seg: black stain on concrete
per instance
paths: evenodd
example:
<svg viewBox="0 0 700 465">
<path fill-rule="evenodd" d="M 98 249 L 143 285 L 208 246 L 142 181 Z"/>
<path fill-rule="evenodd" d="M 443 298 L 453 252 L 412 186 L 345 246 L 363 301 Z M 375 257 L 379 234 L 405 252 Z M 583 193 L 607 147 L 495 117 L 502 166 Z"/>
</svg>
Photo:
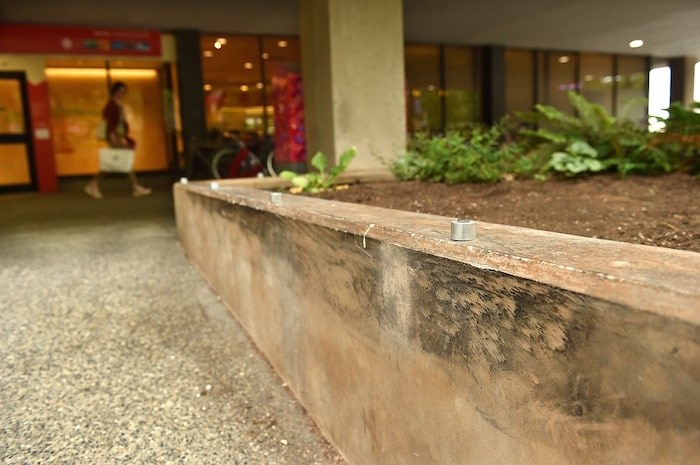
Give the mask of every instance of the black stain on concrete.
<svg viewBox="0 0 700 465">
<path fill-rule="evenodd" d="M 399 265 L 410 267 L 408 288 L 412 305 L 407 337 L 416 344 L 416 349 L 429 353 L 453 367 L 475 373 L 509 374 L 528 381 L 533 399 L 572 418 L 594 422 L 627 419 L 640 419 L 658 429 L 700 430 L 700 362 L 692 353 L 698 353 L 700 338 L 695 328 L 688 323 L 638 311 L 550 286 L 422 253 L 394 247 L 395 263 L 379 261 L 381 247 L 392 247 L 367 238 L 365 248 L 356 236 L 297 221 L 270 213 L 223 203 L 213 207 L 248 233 L 257 235 L 265 246 L 264 251 L 289 262 L 297 275 L 294 280 L 298 293 L 313 288 L 320 292 L 327 308 L 347 324 L 370 339 L 375 339 L 381 330 L 398 330 L 396 305 L 381 289 L 386 268 Z M 503 407 L 472 399 L 490 422 L 500 423 L 496 411 Z M 682 354 L 675 341 L 683 341 L 694 349 L 688 357 L 677 360 Z M 476 383 L 486 390 L 490 380 L 475 374 Z"/>
</svg>

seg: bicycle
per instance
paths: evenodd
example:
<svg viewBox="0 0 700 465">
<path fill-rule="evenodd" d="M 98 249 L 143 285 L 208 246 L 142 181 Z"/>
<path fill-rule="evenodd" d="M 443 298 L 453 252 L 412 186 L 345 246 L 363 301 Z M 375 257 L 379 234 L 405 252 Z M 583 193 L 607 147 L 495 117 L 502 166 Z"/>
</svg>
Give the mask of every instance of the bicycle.
<svg viewBox="0 0 700 465">
<path fill-rule="evenodd" d="M 209 178 L 215 179 L 253 177 L 265 172 L 265 166 L 255 153 L 244 143 L 236 139 L 228 138 L 218 142 L 207 142 L 203 143 L 193 138 L 184 154 L 184 174 L 188 179 Z"/>
</svg>

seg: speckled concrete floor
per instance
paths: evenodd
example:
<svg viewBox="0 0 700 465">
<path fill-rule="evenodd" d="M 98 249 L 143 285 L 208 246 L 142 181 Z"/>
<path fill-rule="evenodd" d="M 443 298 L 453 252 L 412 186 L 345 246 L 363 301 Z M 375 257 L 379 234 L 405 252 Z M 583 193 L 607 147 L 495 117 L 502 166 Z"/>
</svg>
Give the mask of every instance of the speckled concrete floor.
<svg viewBox="0 0 700 465">
<path fill-rule="evenodd" d="M 184 257 L 177 243 L 168 180 L 147 179 L 156 188 L 153 197 L 132 199 L 123 180 L 106 180 L 103 201 L 89 199 L 75 185 L 59 195 L 0 195 L 0 463 L 9 464 L 345 464 L 336 451 L 326 443 L 304 411 Z"/>
</svg>

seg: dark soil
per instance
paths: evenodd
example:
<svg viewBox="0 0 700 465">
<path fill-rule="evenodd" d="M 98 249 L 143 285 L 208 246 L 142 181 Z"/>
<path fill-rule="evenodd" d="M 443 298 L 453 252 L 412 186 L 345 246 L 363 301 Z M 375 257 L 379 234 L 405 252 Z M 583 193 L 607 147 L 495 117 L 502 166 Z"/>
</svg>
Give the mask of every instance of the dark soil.
<svg viewBox="0 0 700 465">
<path fill-rule="evenodd" d="M 622 179 L 615 175 L 600 175 L 584 179 L 546 181 L 518 180 L 489 184 L 450 185 L 426 182 L 381 182 L 351 185 L 347 190 L 339 190 L 317 194 L 322 198 L 459 218 L 465 218 L 596 238 L 700 252 L 700 180 L 685 174 L 675 173 L 656 177 L 629 177 Z"/>
</svg>

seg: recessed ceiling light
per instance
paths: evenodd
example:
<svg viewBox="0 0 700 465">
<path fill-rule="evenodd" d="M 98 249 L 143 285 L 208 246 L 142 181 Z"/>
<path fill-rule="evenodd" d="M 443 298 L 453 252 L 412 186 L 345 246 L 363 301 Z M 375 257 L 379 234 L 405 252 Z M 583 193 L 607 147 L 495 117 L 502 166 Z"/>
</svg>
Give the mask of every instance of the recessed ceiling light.
<svg viewBox="0 0 700 465">
<path fill-rule="evenodd" d="M 267 60 L 269 58 L 269 54 L 265 52 L 265 53 L 262 54 L 262 58 L 265 60 Z"/>
<path fill-rule="evenodd" d="M 278 47 L 282 48 L 287 47 L 288 44 L 287 41 L 283 40 L 281 40 L 277 42 Z"/>
<path fill-rule="evenodd" d="M 207 50 L 203 52 L 203 55 L 206 57 L 211 57 L 213 56 L 213 52 L 211 50 Z"/>
<path fill-rule="evenodd" d="M 251 62 L 245 62 L 244 64 L 244 68 L 247 69 L 252 69 L 253 67 L 253 63 Z"/>
<path fill-rule="evenodd" d="M 568 63 L 570 60 L 569 56 L 563 55 L 558 58 L 558 62 L 562 64 Z"/>
<path fill-rule="evenodd" d="M 218 41 L 215 41 L 214 44 L 214 48 L 219 49 L 221 49 L 222 45 L 222 43 Z"/>
<path fill-rule="evenodd" d="M 209 84 L 205 84 L 203 87 L 204 91 L 210 91 L 212 90 L 212 86 Z"/>
<path fill-rule="evenodd" d="M 242 85 L 241 84 L 240 89 L 243 92 L 247 92 L 249 89 L 250 88 L 246 85 Z"/>
<path fill-rule="evenodd" d="M 218 42 L 222 45 L 226 45 L 227 43 L 227 39 L 222 37 L 221 38 L 217 38 L 217 42 Z"/>
<path fill-rule="evenodd" d="M 262 89 L 264 86 L 262 82 L 258 82 L 256 85 L 256 86 L 258 89 Z"/>
<path fill-rule="evenodd" d="M 644 41 L 640 39 L 636 39 L 631 41 L 630 40 L 629 47 L 632 48 L 638 48 L 643 46 L 644 45 Z"/>
</svg>

